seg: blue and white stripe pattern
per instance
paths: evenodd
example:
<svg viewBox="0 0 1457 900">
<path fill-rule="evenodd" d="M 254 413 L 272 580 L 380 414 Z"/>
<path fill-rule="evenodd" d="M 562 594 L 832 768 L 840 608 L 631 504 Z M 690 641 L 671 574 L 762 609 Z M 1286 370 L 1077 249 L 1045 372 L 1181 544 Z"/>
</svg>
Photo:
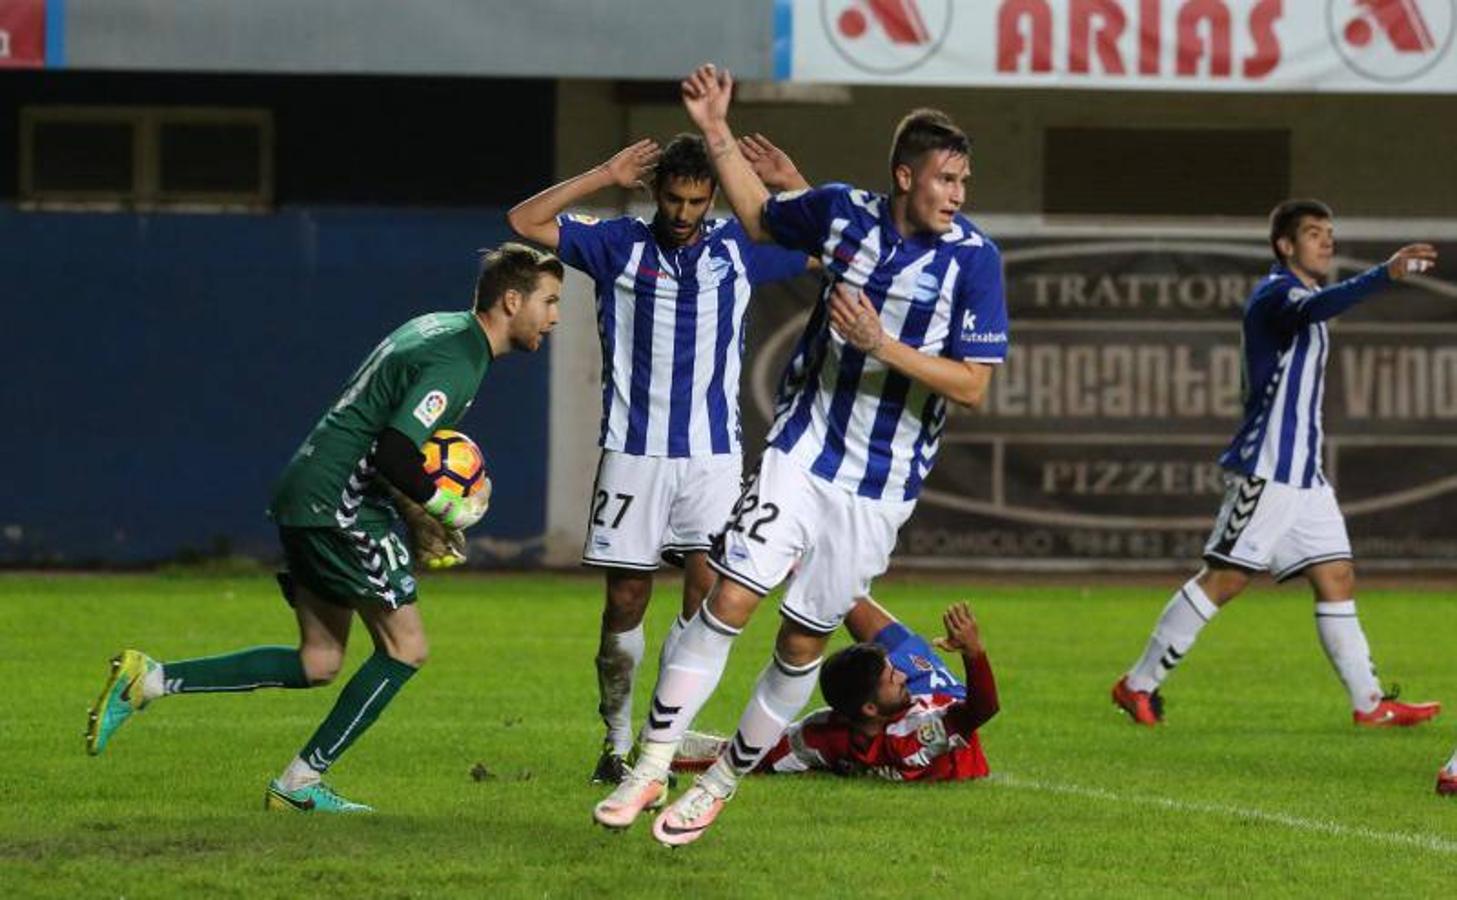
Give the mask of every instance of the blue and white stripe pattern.
<svg viewBox="0 0 1457 900">
<path fill-rule="evenodd" d="M 1223 468 L 1305 489 L 1327 484 L 1322 468 L 1323 440 L 1322 405 L 1330 338 L 1326 321 L 1390 282 L 1384 267 L 1377 267 L 1339 284 L 1315 292 L 1284 267 L 1277 265 L 1246 302 L 1242 333 L 1244 364 L 1244 421 L 1219 460 Z"/>
<path fill-rule="evenodd" d="M 893 622 L 875 635 L 872 641 L 885 649 L 888 661 L 906 676 L 906 688 L 911 695 L 944 694 L 964 701 L 967 697 L 966 686 L 941 660 L 924 638 L 899 622 Z"/>
<path fill-rule="evenodd" d="M 805 271 L 807 257 L 774 246 L 754 246 L 735 219 L 706 220 L 700 241 L 670 250 L 659 247 L 649 224 L 638 218 L 603 220 L 566 215 L 559 218 L 561 259 L 592 277 L 596 283 L 599 333 L 602 346 L 603 407 L 600 440 L 602 448 L 639 456 L 692 457 L 740 452 L 739 383 L 744 336 L 743 325 L 752 285 L 792 277 Z"/>
<path fill-rule="evenodd" d="M 776 196 L 767 202 L 763 221 L 782 245 L 817 253 L 831 276 L 782 379 L 769 443 L 817 475 L 868 499 L 916 499 L 936 457 L 947 408 L 943 398 L 842 341 L 829 326 L 827 304 L 833 282 L 842 280 L 862 289 L 877 309 L 888 335 L 925 354 L 996 365 L 1006 359 L 1008 330 L 1000 251 L 969 220 L 957 215 L 950 232 L 940 235 L 898 236 L 890 217 L 888 200 L 881 196 L 835 184 Z"/>
</svg>

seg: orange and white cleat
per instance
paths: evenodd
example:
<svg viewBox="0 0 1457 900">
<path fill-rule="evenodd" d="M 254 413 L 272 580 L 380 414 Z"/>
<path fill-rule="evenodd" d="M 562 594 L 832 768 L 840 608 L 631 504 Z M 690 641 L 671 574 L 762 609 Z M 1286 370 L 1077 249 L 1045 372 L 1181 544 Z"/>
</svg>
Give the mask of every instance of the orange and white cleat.
<svg viewBox="0 0 1457 900">
<path fill-rule="evenodd" d="M 1135 691 L 1127 685 L 1128 678 L 1125 674 L 1111 689 L 1112 702 L 1128 714 L 1135 723 L 1151 727 L 1163 722 L 1163 700 L 1157 689 L 1150 691 Z"/>
<path fill-rule="evenodd" d="M 642 811 L 660 809 L 667 800 L 667 779 L 635 768 L 627 773 L 611 794 L 594 807 L 593 818 L 596 823 L 610 829 L 619 830 L 630 827 Z"/>
<path fill-rule="evenodd" d="M 1435 789 L 1437 794 L 1441 796 L 1457 796 L 1457 773 L 1451 772 L 1444 768 L 1438 772 L 1437 780 Z"/>
<path fill-rule="evenodd" d="M 1405 703 L 1397 701 L 1399 689 L 1394 688 L 1391 693 L 1384 695 L 1376 707 L 1368 712 L 1353 711 L 1353 723 L 1359 726 L 1373 728 L 1408 727 L 1420 724 L 1437 716 L 1441 710 L 1441 704 L 1437 702 Z"/>
<path fill-rule="evenodd" d="M 706 787 L 701 779 L 660 813 L 652 825 L 653 836 L 662 844 L 672 847 L 682 846 L 698 840 L 719 815 L 730 796 L 720 796 Z"/>
</svg>

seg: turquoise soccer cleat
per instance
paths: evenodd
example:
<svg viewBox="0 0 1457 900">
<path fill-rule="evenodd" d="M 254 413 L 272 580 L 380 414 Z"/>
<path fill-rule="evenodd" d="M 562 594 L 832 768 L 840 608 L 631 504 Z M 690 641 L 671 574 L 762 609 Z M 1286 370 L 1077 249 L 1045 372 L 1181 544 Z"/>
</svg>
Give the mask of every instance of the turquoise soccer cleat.
<svg viewBox="0 0 1457 900">
<path fill-rule="evenodd" d="M 111 660 L 111 669 L 105 685 L 98 699 L 89 711 L 85 748 L 90 755 L 98 755 L 105 749 L 112 735 L 132 714 L 145 708 L 149 701 L 143 697 L 141 679 L 161 665 L 140 651 L 127 649 Z"/>
<path fill-rule="evenodd" d="M 287 790 L 276 780 L 272 780 L 266 790 L 264 809 L 270 811 L 323 812 L 334 813 L 362 813 L 373 812 L 373 807 L 348 800 L 337 793 L 327 784 L 320 781 L 292 790 Z"/>
</svg>

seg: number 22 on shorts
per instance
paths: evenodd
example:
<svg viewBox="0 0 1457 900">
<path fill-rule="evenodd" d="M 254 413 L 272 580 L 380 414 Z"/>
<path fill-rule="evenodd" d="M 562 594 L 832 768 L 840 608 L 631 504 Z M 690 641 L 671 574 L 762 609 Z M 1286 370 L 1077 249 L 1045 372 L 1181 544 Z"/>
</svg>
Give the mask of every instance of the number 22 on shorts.
<svg viewBox="0 0 1457 900">
<path fill-rule="evenodd" d="M 780 513 L 779 505 L 771 502 L 760 503 L 760 497 L 755 493 L 745 493 L 736 504 L 727 527 L 730 530 L 742 533 L 748 538 L 763 544 L 768 540 L 761 532 L 763 528 L 777 519 Z M 744 521 L 756 512 L 760 512 L 759 517 L 746 527 Z"/>
</svg>

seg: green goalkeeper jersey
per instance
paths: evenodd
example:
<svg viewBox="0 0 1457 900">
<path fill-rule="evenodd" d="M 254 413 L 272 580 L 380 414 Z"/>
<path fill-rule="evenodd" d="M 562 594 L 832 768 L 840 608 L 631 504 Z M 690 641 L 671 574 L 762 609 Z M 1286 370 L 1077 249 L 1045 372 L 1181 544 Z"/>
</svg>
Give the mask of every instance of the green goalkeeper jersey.
<svg viewBox="0 0 1457 900">
<path fill-rule="evenodd" d="M 372 455 L 376 440 L 389 427 L 406 435 L 418 448 L 437 429 L 452 427 L 467 412 L 493 356 L 485 335 L 472 311 L 431 313 L 411 320 L 383 339 L 349 379 L 339 399 L 326 412 L 291 459 L 276 486 L 268 512 L 282 526 L 353 528 L 357 522 L 388 520 L 394 511 L 383 489 L 375 483 Z"/>
</svg>

